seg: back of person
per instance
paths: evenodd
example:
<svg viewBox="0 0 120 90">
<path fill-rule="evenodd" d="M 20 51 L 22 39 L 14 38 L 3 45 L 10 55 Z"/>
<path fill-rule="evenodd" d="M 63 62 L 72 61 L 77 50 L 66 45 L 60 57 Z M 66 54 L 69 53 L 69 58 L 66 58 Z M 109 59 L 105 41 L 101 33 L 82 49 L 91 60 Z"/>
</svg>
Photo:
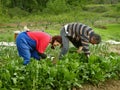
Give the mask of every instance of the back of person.
<svg viewBox="0 0 120 90">
<path fill-rule="evenodd" d="M 69 46 L 69 41 L 71 41 L 73 45 L 77 48 L 78 48 L 78 51 L 76 52 L 80 52 L 82 49 L 87 57 L 88 56 L 90 55 L 89 47 L 89 43 L 94 44 L 99 44 L 101 40 L 101 37 L 97 34 L 95 34 L 92 28 L 84 24 L 80 23 L 68 23 L 70 24 L 66 24 L 61 30 L 60 34 L 62 38 L 62 42 L 63 46 L 61 50 L 59 58 L 60 58 L 68 52 Z"/>
<path fill-rule="evenodd" d="M 88 42 L 90 34 L 93 33 L 94 33 L 91 27 L 88 26 L 84 24 L 80 23 L 70 23 L 64 26 L 65 27 L 65 31 L 68 36 L 75 39 L 77 41 L 79 41 L 79 39 L 84 40 Z"/>
</svg>

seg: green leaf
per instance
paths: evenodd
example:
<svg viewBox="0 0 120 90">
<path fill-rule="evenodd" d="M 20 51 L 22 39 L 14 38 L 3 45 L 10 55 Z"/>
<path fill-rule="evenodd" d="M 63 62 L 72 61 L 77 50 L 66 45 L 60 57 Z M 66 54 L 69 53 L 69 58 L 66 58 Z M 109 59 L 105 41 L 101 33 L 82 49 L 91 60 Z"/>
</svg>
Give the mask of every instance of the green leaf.
<svg viewBox="0 0 120 90">
<path fill-rule="evenodd" d="M 0 79 L 0 89 L 2 86 L 2 81 Z"/>
</svg>

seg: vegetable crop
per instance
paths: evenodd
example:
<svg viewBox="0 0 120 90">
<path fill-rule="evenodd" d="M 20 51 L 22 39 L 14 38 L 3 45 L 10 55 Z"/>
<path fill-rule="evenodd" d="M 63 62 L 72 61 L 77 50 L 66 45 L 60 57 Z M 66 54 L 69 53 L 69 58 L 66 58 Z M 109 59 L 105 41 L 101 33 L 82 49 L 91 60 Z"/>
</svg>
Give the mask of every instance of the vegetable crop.
<svg viewBox="0 0 120 90">
<path fill-rule="evenodd" d="M 46 59 L 38 61 L 33 59 L 31 59 L 31 62 L 26 66 L 22 65 L 22 58 L 21 58 L 17 55 L 17 51 L 16 47 L 0 47 L 0 66 L 1 64 L 0 71 L 0 90 L 56 90 L 72 90 L 70 89 L 74 87 L 78 88 L 82 87 L 83 84 L 88 83 L 96 84 L 96 85 L 107 80 L 112 78 L 115 79 L 119 79 L 120 77 L 120 57 L 118 54 L 111 52 L 107 51 L 107 47 L 104 45 L 98 45 L 100 46 L 91 47 L 92 52 L 90 58 L 88 59 L 83 56 L 85 55 L 81 53 L 79 54 L 78 54 L 75 52 L 70 53 L 70 51 L 62 60 L 58 60 L 57 57 L 54 59 L 57 62 L 55 63 L 51 63 L 53 62 L 49 59 Z M 51 55 L 56 56 L 59 54 L 58 49 L 55 50 L 55 52 L 51 51 L 52 50 L 48 48 L 47 51 L 47 53 L 52 52 Z"/>
</svg>

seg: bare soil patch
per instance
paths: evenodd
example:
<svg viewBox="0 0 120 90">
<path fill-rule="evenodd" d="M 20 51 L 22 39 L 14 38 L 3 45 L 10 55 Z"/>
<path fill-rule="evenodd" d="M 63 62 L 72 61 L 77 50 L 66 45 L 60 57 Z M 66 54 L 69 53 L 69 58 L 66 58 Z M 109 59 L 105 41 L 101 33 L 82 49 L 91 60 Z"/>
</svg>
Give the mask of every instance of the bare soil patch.
<svg viewBox="0 0 120 90">
<path fill-rule="evenodd" d="M 101 85 L 96 86 L 88 84 L 83 85 L 83 87 L 78 89 L 74 88 L 72 89 L 75 90 L 120 90 L 120 80 L 109 80 L 105 82 L 100 84 Z"/>
</svg>

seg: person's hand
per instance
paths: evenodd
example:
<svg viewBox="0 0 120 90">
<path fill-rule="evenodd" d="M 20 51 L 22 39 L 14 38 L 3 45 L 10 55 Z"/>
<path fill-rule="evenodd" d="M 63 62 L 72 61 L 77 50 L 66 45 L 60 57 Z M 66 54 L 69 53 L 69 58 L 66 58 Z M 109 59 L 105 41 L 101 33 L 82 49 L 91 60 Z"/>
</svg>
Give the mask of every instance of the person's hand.
<svg viewBox="0 0 120 90">
<path fill-rule="evenodd" d="M 80 53 L 83 47 L 81 45 L 77 51 L 77 53 Z"/>
<path fill-rule="evenodd" d="M 81 50 L 80 51 L 78 48 L 77 53 L 80 53 Z"/>
<path fill-rule="evenodd" d="M 41 58 L 43 59 L 47 58 L 47 55 L 43 53 L 40 53 Z"/>
</svg>

